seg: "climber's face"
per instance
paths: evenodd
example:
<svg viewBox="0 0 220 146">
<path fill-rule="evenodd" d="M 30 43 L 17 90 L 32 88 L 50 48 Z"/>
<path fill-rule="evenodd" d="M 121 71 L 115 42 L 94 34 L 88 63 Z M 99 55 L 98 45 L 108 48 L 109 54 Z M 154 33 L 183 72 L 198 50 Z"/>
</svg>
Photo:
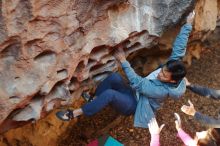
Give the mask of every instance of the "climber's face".
<svg viewBox="0 0 220 146">
<path fill-rule="evenodd" d="M 165 66 L 163 67 L 162 67 L 157 77 L 157 79 L 163 82 L 169 82 L 173 83 L 172 77 L 172 73 L 168 71 L 167 67 Z"/>
</svg>

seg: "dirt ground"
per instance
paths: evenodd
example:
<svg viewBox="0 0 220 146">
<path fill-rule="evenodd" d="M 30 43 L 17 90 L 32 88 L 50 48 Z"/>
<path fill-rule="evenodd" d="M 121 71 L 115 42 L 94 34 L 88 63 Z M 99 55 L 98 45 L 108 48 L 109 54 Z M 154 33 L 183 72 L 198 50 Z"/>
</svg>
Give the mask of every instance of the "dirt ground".
<svg viewBox="0 0 220 146">
<path fill-rule="evenodd" d="M 114 111 L 109 107 L 103 111 L 90 118 L 83 116 L 79 118 L 77 123 L 74 127 L 70 127 L 67 136 L 61 138 L 59 146 L 72 146 L 85 145 L 94 139 L 104 134 L 108 134 L 115 138 L 122 143 L 127 146 L 148 146 L 150 141 L 150 137 L 148 129 L 138 128 L 133 127 L 133 116 L 127 117 L 121 117 Z M 159 124 L 165 123 L 166 124 L 162 131 L 160 135 L 160 142 L 162 146 L 179 146 L 183 145 L 179 138 L 175 137 L 177 132 L 175 128 L 174 118 L 173 113 L 176 112 L 180 114 L 182 121 L 183 129 L 187 132 L 193 137 L 196 131 L 208 129 L 196 121 L 191 117 L 186 115 L 180 111 L 180 107 L 184 104 L 187 104 L 187 100 L 190 99 L 194 105 L 197 110 L 203 113 L 208 115 L 217 117 L 220 110 L 220 101 L 218 101 L 199 96 L 187 90 L 186 94 L 179 100 L 167 99 L 161 109 L 157 113 L 157 120 Z M 220 89 L 220 48 L 213 48 L 205 52 L 204 52 L 200 60 L 194 60 L 192 66 L 188 70 L 187 78 L 193 83 L 202 85 L 218 89 Z"/>
</svg>

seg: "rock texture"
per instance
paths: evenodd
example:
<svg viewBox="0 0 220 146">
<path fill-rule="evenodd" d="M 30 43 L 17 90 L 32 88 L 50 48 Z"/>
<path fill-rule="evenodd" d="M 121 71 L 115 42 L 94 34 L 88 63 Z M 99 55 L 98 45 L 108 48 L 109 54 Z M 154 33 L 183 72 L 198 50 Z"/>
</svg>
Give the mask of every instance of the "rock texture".
<svg viewBox="0 0 220 146">
<path fill-rule="evenodd" d="M 19 0 L 11 1 L 2 0 L 1 3 L 1 42 L 0 47 L 1 55 L 0 59 L 1 64 L 0 67 L 1 71 L 0 78 L 1 97 L 0 101 L 1 117 L 0 123 L 4 126 L 8 121 L 20 121 L 37 120 L 55 107 L 61 105 L 73 103 L 73 98 L 79 97 L 82 86 L 91 81 L 98 81 L 105 77 L 108 72 L 113 71 L 117 69 L 114 58 L 111 54 L 112 50 L 116 48 L 117 44 L 124 43 L 126 48 L 127 55 L 142 48 L 149 48 L 153 43 L 156 37 L 154 36 L 160 36 L 166 27 L 175 24 L 192 4 L 192 0 L 185 0 L 181 2 L 171 1 L 159 1 L 155 2 L 151 1 L 101 1 L 97 0 L 83 1 L 72 1 L 68 0 L 62 1 L 55 1 L 45 0 L 37 1 L 33 0 L 23 1 Z M 71 90 L 72 96 L 70 94 Z"/>
<path fill-rule="evenodd" d="M 61 1 L 57 0 L 1 0 L 0 5 L 1 9 L 0 14 L 0 121 L 0 133 L 6 132 L 7 130 L 21 126 L 31 122 L 37 122 L 18 129 L 7 132 L 0 139 L 0 144 L 6 144 L 11 142 L 14 146 L 18 140 L 20 145 L 26 145 L 21 142 L 25 139 L 35 145 L 55 145 L 56 139 L 69 125 L 51 118 L 55 116 L 53 113 L 47 116 L 50 111 L 63 105 L 71 105 L 80 106 L 79 98 L 82 91 L 90 89 L 99 81 L 106 77 L 112 71 L 116 71 L 118 66 L 112 54 L 119 44 L 124 45 L 126 53 L 129 59 L 133 61 L 132 65 L 142 70 L 143 74 L 147 74 L 156 66 L 166 59 L 172 46 L 172 42 L 178 32 L 180 27 L 175 27 L 193 8 L 194 4 L 194 0 L 183 0 L 179 1 L 173 0 L 159 0 L 155 1 L 149 0 L 113 0 L 109 1 L 103 0 L 65 0 Z M 188 56 L 185 60 L 190 64 L 193 57 L 199 58 L 200 53 L 205 46 L 205 38 L 215 29 L 217 19 L 219 15 L 219 1 L 215 0 L 199 0 L 195 6 L 197 14 L 195 24 L 195 30 L 192 35 L 190 41 Z M 139 49 L 147 56 L 147 60 L 143 60 L 145 55 L 140 55 Z M 50 134 L 50 141 L 42 140 Z M 42 141 L 33 140 L 35 136 L 40 138 Z M 36 133 L 28 138 L 29 132 Z M 19 133 L 17 138 L 14 138 L 14 133 Z M 46 115 L 48 120 L 38 120 L 45 117 Z M 45 125 L 45 122 L 47 126 L 41 126 L 48 130 L 43 130 L 40 125 Z M 139 59 L 135 58 L 137 54 L 141 57 Z M 158 55 L 162 56 L 158 59 Z"/>
</svg>

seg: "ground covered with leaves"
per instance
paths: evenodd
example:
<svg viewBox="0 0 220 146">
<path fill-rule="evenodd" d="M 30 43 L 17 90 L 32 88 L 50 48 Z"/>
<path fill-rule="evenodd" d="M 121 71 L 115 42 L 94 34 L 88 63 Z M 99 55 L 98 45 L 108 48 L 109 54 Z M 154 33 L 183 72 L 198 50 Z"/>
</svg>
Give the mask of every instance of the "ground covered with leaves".
<svg viewBox="0 0 220 146">
<path fill-rule="evenodd" d="M 106 109 L 92 117 L 85 117 L 83 116 L 79 118 L 77 123 L 67 131 L 66 136 L 62 137 L 60 141 L 59 146 L 70 146 L 85 145 L 94 139 L 103 135 L 108 134 L 115 138 L 122 143 L 127 146 L 148 146 L 150 142 L 150 135 L 148 129 L 138 128 L 133 127 L 133 116 L 125 117 L 119 115 L 108 106 Z M 187 90 L 186 94 L 179 100 L 174 100 L 169 98 L 165 100 L 164 104 L 161 109 L 156 113 L 157 120 L 160 125 L 164 123 L 165 125 L 160 135 L 160 142 L 162 146 L 178 146 L 183 145 L 180 139 L 176 137 L 177 132 L 175 128 L 174 117 L 174 112 L 179 113 L 181 117 L 183 129 L 187 132 L 193 137 L 196 131 L 200 131 L 208 128 L 202 125 L 196 121 L 191 117 L 181 112 L 180 109 L 183 104 L 187 104 L 188 99 L 190 99 L 194 105 L 197 111 L 214 117 L 218 117 L 217 116 L 220 110 L 220 101 L 218 101 L 199 96 Z M 200 60 L 194 60 L 191 67 L 189 67 L 187 77 L 190 82 L 197 84 L 206 86 L 217 89 L 220 89 L 220 48 L 213 48 L 205 51 L 202 56 Z"/>
</svg>

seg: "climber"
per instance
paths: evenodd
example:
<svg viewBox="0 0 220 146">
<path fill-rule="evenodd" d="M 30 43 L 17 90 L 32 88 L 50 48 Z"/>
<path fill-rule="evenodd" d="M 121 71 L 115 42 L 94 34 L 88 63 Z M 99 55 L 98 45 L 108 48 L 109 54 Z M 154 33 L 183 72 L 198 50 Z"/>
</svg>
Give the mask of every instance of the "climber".
<svg viewBox="0 0 220 146">
<path fill-rule="evenodd" d="M 216 119 L 204 115 L 199 112 L 196 111 L 193 104 L 192 104 L 190 100 L 188 101 L 190 106 L 184 105 L 181 108 L 181 110 L 186 114 L 192 116 L 197 120 L 202 123 L 210 127 L 217 128 L 219 128 L 220 130 L 220 118 Z M 220 98 L 220 90 L 216 90 L 204 87 L 203 86 L 193 85 L 185 78 L 186 85 L 188 89 L 189 89 L 195 93 L 199 94 L 197 95 L 205 96 L 210 98 L 219 100 Z"/>
<path fill-rule="evenodd" d="M 67 121 L 82 114 L 89 116 L 93 115 L 98 112 L 106 106 L 110 104 L 120 113 L 124 115 L 128 115 L 135 114 L 134 126 L 148 128 L 147 122 L 154 117 L 154 113 L 160 106 L 160 105 L 165 98 L 169 96 L 177 99 L 182 96 L 185 92 L 186 88 L 185 82 L 183 79 L 186 74 L 186 70 L 184 64 L 180 59 L 185 55 L 188 38 L 191 31 L 195 13 L 194 12 L 189 14 L 187 18 L 187 23 L 183 26 L 174 43 L 172 53 L 170 57 L 167 62 L 161 67 L 154 71 L 146 77 L 141 77 L 137 75 L 131 67 L 129 63 L 126 59 L 125 54 L 122 47 L 118 47 L 114 54 L 115 58 L 120 62 L 125 73 L 130 83 L 130 85 L 125 82 L 119 74 L 114 73 L 108 77 L 98 85 L 95 94 L 96 98 L 95 98 L 90 102 L 78 109 L 72 110 L 68 109 L 66 110 L 62 110 L 56 113 L 57 117 L 62 120 Z"/>
</svg>

